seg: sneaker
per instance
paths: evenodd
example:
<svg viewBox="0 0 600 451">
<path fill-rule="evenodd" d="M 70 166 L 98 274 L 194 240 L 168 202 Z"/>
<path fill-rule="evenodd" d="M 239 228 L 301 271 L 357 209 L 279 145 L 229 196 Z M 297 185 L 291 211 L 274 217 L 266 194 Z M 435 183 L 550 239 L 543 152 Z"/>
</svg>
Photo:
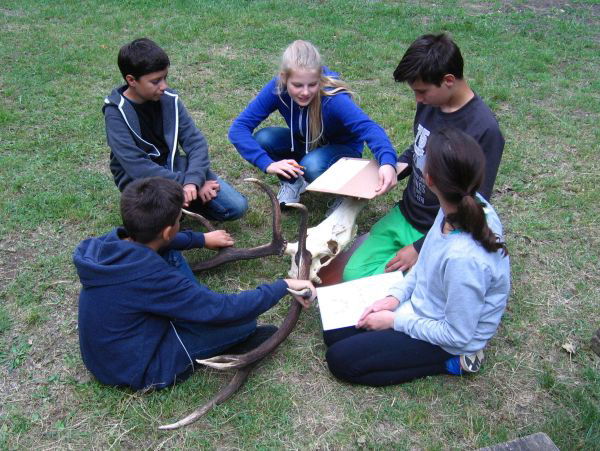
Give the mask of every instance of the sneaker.
<svg viewBox="0 0 600 451">
<path fill-rule="evenodd" d="M 462 375 L 466 373 L 474 373 L 479 371 L 484 359 L 484 354 L 482 349 L 473 354 L 456 356 L 449 359 L 444 363 L 448 374 L 457 375 Z"/>
<path fill-rule="evenodd" d="M 328 217 L 340 206 L 344 199 L 342 196 L 338 196 L 334 198 L 329 200 L 327 204 L 328 209 L 327 210 L 325 214 L 326 219 Z"/>
<path fill-rule="evenodd" d="M 280 181 L 280 189 L 277 195 L 277 198 L 280 204 L 280 205 L 284 206 L 289 203 L 295 203 L 299 202 L 300 198 L 300 194 L 305 193 L 308 183 L 302 176 L 298 176 L 295 181 L 291 182 L 287 181 Z"/>
<path fill-rule="evenodd" d="M 473 373 L 478 372 L 484 360 L 484 354 L 482 349 L 476 352 L 477 353 L 466 355 L 460 355 L 460 365 L 462 370 L 469 373 Z"/>
</svg>

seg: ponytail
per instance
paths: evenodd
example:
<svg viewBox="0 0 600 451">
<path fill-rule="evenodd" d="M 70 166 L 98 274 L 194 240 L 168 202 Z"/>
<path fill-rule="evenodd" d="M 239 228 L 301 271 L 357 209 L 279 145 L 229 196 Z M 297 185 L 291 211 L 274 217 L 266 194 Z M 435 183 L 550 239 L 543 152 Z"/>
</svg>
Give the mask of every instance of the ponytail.
<svg viewBox="0 0 600 451">
<path fill-rule="evenodd" d="M 446 221 L 467 232 L 489 252 L 495 252 L 502 248 L 503 255 L 507 255 L 508 251 L 504 242 L 500 242 L 498 237 L 488 226 L 485 215 L 484 205 L 480 202 L 471 194 L 465 194 L 457 205 L 457 212 L 446 216 Z"/>
<path fill-rule="evenodd" d="M 476 199 L 476 193 L 483 181 L 484 175 L 485 157 L 478 143 L 471 137 L 458 129 L 444 128 L 429 136 L 426 153 L 426 171 L 445 200 L 457 206 L 456 212 L 446 215 L 446 222 L 457 228 L 466 231 L 489 252 L 495 252 L 502 248 L 504 256 L 508 255 L 507 247 L 489 227 L 485 218 L 484 204 Z"/>
</svg>

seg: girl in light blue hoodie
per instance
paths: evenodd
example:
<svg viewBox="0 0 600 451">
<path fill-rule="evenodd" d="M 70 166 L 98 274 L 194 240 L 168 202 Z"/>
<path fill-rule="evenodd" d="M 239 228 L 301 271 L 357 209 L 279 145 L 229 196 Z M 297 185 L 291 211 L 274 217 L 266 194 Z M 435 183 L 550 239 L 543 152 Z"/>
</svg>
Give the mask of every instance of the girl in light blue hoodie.
<svg viewBox="0 0 600 451">
<path fill-rule="evenodd" d="M 326 331 L 324 335 L 328 349 L 326 358 L 330 369 L 336 377 L 349 382 L 374 386 L 391 385 L 434 374 L 460 374 L 477 371 L 483 360 L 483 349 L 498 328 L 510 292 L 510 265 L 499 219 L 492 207 L 477 193 L 484 176 L 484 156 L 475 139 L 456 129 L 443 128 L 428 139 L 424 176 L 428 187 L 438 198 L 441 208 L 425 240 L 416 265 L 403 281 L 390 289 L 388 296 L 375 302 L 366 309 L 355 327 Z"/>
<path fill-rule="evenodd" d="M 378 194 L 384 194 L 396 184 L 396 152 L 382 127 L 370 119 L 353 101 L 346 84 L 340 81 L 337 74 L 321 64 L 319 51 L 310 42 L 298 40 L 289 45 L 283 55 L 280 71 L 234 121 L 229 132 L 229 139 L 243 157 L 264 172 L 278 176 L 283 184 L 278 197 L 281 203 L 298 202 L 299 196 L 306 186 L 342 157 L 361 157 L 365 141 L 380 164 Z M 287 127 L 266 127 L 254 134 L 254 130 L 272 113 L 277 109 L 287 123 Z"/>
</svg>

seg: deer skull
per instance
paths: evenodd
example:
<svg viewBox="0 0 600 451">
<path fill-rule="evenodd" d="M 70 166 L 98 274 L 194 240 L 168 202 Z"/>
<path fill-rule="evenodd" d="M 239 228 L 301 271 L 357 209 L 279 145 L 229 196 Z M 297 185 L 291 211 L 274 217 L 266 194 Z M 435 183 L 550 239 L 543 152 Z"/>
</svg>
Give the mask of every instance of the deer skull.
<svg viewBox="0 0 600 451">
<path fill-rule="evenodd" d="M 350 243 L 356 234 L 356 217 L 367 204 L 367 200 L 345 197 L 342 203 L 325 220 L 315 227 L 308 229 L 307 234 L 306 248 L 312 254 L 312 259 L 309 274 L 310 280 L 316 283 L 321 283 L 320 279 L 317 275 L 322 266 L 326 266 Z M 298 248 L 298 243 L 288 243 L 284 253 L 292 257 L 292 266 L 289 275 L 297 274 L 295 258 Z"/>
</svg>

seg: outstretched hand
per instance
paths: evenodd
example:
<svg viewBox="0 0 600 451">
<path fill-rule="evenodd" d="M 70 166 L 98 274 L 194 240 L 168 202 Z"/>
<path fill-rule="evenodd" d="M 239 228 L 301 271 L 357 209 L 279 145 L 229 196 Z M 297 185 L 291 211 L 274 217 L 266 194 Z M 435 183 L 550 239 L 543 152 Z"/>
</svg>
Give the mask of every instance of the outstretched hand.
<svg viewBox="0 0 600 451">
<path fill-rule="evenodd" d="M 379 175 L 379 182 L 377 187 L 375 190 L 377 196 L 382 195 L 391 190 L 397 183 L 397 177 L 396 170 L 395 166 L 387 164 L 380 167 L 378 171 Z"/>
<path fill-rule="evenodd" d="M 391 272 L 399 270 L 404 272 L 414 266 L 418 258 L 418 253 L 412 244 L 402 248 L 397 252 L 396 256 L 387 263 L 385 268 L 385 272 Z"/>
<path fill-rule="evenodd" d="M 210 232 L 204 233 L 205 243 L 205 247 L 213 250 L 225 247 L 229 247 L 233 245 L 234 241 L 230 234 L 224 230 L 217 230 Z"/>
<path fill-rule="evenodd" d="M 289 289 L 296 291 L 302 291 L 308 288 L 310 291 L 310 297 L 305 297 L 292 294 L 295 300 L 301 304 L 304 309 L 308 308 L 312 303 L 316 297 L 316 289 L 312 283 L 308 280 L 284 279 Z"/>
</svg>

